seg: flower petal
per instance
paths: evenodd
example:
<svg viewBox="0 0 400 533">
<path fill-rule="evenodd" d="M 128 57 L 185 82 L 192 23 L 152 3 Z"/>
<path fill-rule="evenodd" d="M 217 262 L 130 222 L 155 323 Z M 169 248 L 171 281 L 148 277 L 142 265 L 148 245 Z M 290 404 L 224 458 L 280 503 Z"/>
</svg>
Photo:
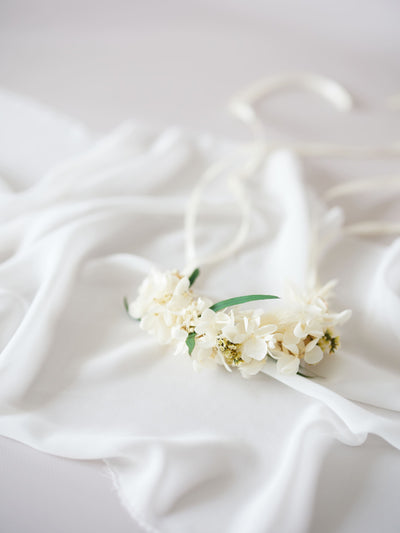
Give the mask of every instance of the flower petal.
<svg viewBox="0 0 400 533">
<path fill-rule="evenodd" d="M 309 342 L 308 343 L 305 347 L 305 352 L 309 352 L 310 351 L 316 346 L 319 341 L 319 337 L 315 338 Z"/>
<path fill-rule="evenodd" d="M 277 370 L 281 373 L 287 375 L 295 375 L 298 371 L 300 362 L 299 358 L 286 354 L 285 354 L 277 360 Z"/>
<path fill-rule="evenodd" d="M 292 328 L 289 328 L 284 332 L 282 340 L 283 344 L 288 345 L 297 344 L 300 338 L 303 338 L 299 335 L 295 335 L 292 330 Z"/>
<path fill-rule="evenodd" d="M 179 294 L 180 295 L 187 292 L 189 288 L 190 284 L 188 277 L 187 278 L 186 276 L 181 279 L 180 279 L 175 288 L 174 293 L 178 295 Z"/>
<path fill-rule="evenodd" d="M 306 353 L 304 359 L 307 363 L 311 364 L 315 364 L 322 360 L 323 356 L 323 352 L 319 346 L 314 346 L 314 348 Z"/>
<path fill-rule="evenodd" d="M 248 378 L 256 374 L 260 371 L 261 371 L 265 364 L 265 362 L 263 361 L 259 361 L 253 360 L 249 363 L 239 365 L 239 370 L 241 374 L 244 378 Z"/>
<path fill-rule="evenodd" d="M 337 314 L 336 317 L 337 322 L 339 325 L 343 324 L 348 320 L 350 319 L 352 315 L 352 311 L 349 309 L 347 309 Z"/>
<path fill-rule="evenodd" d="M 277 330 L 277 326 L 274 324 L 269 324 L 262 326 L 257 329 L 256 334 L 259 337 L 264 337 L 272 334 Z"/>
<path fill-rule="evenodd" d="M 222 328 L 222 336 L 229 340 L 231 342 L 236 344 L 240 344 L 246 337 L 245 333 L 240 333 L 240 332 L 237 327 L 232 325 L 229 325 Z"/>
<path fill-rule="evenodd" d="M 300 322 L 298 322 L 294 328 L 293 332 L 296 337 L 301 339 L 306 337 L 307 335 L 305 325 Z"/>
<path fill-rule="evenodd" d="M 242 356 L 246 358 L 254 359 L 255 360 L 260 361 L 264 359 L 267 353 L 267 346 L 265 341 L 261 339 L 255 337 L 251 337 L 242 344 Z"/>
</svg>

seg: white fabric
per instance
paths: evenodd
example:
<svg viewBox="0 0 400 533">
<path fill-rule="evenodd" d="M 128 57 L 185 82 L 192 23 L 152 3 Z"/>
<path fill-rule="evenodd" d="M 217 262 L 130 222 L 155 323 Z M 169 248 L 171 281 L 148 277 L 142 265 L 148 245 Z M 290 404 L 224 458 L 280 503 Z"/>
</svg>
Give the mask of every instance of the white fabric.
<svg viewBox="0 0 400 533">
<path fill-rule="evenodd" d="M 156 134 L 128 124 L 96 144 L 88 152 L 33 179 L 28 173 L 24 184 L 20 171 L 17 187 L 10 157 L 2 168 L 4 186 L 0 198 L 0 349 L 0 433 L 51 454 L 80 459 L 105 459 L 126 507 L 145 530 L 155 532 L 306 532 L 310 520 L 320 467 L 333 439 L 353 446 L 363 444 L 369 432 L 379 436 L 396 449 L 400 449 L 400 342 L 398 326 L 400 318 L 400 240 L 387 245 L 343 235 L 343 213 L 335 206 L 328 212 L 306 185 L 307 172 L 290 152 L 274 152 L 248 184 L 247 191 L 253 206 L 249 238 L 236 256 L 221 263 L 203 268 L 196 289 L 216 299 L 255 292 L 280 293 L 286 279 L 304 285 L 311 257 L 318 256 L 320 281 L 338 278 L 336 309 L 353 308 L 354 316 L 343 331 L 342 349 L 319 368 L 320 380 L 278 377 L 273 366 L 266 370 L 278 380 L 262 374 L 248 381 L 221 368 L 211 372 L 194 373 L 189 357 L 175 357 L 138 328 L 125 314 L 122 303 L 123 295 L 133 296 L 152 263 L 160 268 L 181 268 L 184 264 L 183 216 L 191 189 L 210 163 L 230 152 L 228 146 L 207 137 L 192 137 L 175 128 Z M 232 201 L 222 183 L 211 183 L 196 230 L 198 246 L 206 256 L 226 243 L 239 225 Z M 30 122 L 23 103 L 13 119 Z M 29 139 L 20 139 L 18 160 L 29 148 Z M 313 250 L 313 228 L 317 228 L 321 249 Z M 8 125 L 1 122 L 2 136 Z"/>
</svg>

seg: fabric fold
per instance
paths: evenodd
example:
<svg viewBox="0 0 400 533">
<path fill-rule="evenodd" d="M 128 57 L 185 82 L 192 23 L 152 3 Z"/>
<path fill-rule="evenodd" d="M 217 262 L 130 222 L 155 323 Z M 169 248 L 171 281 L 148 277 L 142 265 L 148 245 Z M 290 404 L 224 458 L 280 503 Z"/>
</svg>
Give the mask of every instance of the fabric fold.
<svg viewBox="0 0 400 533">
<path fill-rule="evenodd" d="M 152 265 L 162 269 L 182 267 L 184 258 L 183 220 L 188 193 L 207 166 L 230 148 L 209 137 L 190 136 L 177 128 L 158 133 L 127 124 L 86 151 L 76 148 L 76 158 L 63 153 L 53 170 L 43 161 L 44 172 L 26 179 L 24 191 L 0 196 L 0 383 L 0 433 L 42 451 L 69 458 L 106 460 L 126 508 L 146 531 L 169 533 L 180 531 L 227 533 L 306 532 L 310 524 L 320 469 L 333 442 L 359 447 L 371 433 L 400 449 L 399 358 L 399 241 L 387 246 L 343 235 L 343 213 L 338 205 L 329 211 L 307 184 L 307 170 L 291 152 L 272 153 L 247 188 L 252 205 L 250 234 L 242 250 L 224 263 L 203 268 L 197 282 L 199 292 L 218 301 L 242 293 L 281 293 L 286 279 L 301 286 L 308 284 L 310 271 L 317 265 L 320 281 L 338 278 L 337 307 L 353 309 L 353 318 L 343 330 L 341 350 L 318 368 L 319 379 L 279 376 L 272 361 L 263 374 L 248 380 L 219 368 L 195 373 L 189 357 L 175 356 L 145 333 L 125 313 L 122 297 L 133 295 Z M 238 225 L 224 183 L 216 182 L 207 191 L 204 210 L 199 218 L 199 246 L 219 248 Z M 68 132 L 64 122 L 53 125 Z"/>
</svg>

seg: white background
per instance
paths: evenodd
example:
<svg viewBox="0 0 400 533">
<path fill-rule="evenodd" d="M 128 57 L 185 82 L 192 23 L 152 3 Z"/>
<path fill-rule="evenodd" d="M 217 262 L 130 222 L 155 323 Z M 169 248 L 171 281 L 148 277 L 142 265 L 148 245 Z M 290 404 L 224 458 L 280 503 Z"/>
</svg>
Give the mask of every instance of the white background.
<svg viewBox="0 0 400 533">
<path fill-rule="evenodd" d="M 232 93 L 258 78 L 281 72 L 312 71 L 335 78 L 358 96 L 358 110 L 350 117 L 343 118 L 321 103 L 312 101 L 299 107 L 297 99 L 277 99 L 277 106 L 265 106 L 266 123 L 270 134 L 281 136 L 290 131 L 297 137 L 353 142 L 384 142 L 397 136 L 400 116 L 386 107 L 388 96 L 400 92 L 400 4 L 396 0 L 304 1 L 221 0 L 103 1 L 0 0 L 0 86 L 34 98 L 80 120 L 100 134 L 129 118 L 162 126 L 178 124 L 195 131 L 210 131 L 219 136 L 245 138 L 247 132 L 226 113 L 225 103 Z M 80 463 L 46 456 L 6 439 L 0 439 L 0 529 L 6 533 L 41 532 L 135 532 L 132 522 L 120 505 L 99 463 Z M 366 446 L 355 449 L 338 446 L 329 454 L 320 482 L 312 531 L 344 532 L 357 530 L 362 523 L 364 531 L 378 531 L 380 518 L 372 510 L 378 509 L 383 530 L 392 531 L 397 495 L 390 492 L 384 482 L 384 471 L 391 468 L 389 449 L 380 470 L 370 471 L 364 467 L 382 443 L 370 438 Z M 347 481 L 348 488 L 344 495 L 337 490 L 351 467 L 353 474 Z M 369 500 L 368 489 L 371 485 L 382 486 L 382 492 L 374 492 L 374 500 Z"/>
</svg>

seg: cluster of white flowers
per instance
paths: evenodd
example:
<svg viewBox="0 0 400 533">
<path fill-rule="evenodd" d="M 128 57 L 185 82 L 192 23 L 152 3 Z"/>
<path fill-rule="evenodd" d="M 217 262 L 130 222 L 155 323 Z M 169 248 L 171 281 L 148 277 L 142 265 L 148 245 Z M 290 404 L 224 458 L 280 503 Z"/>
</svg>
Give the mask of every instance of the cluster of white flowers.
<svg viewBox="0 0 400 533">
<path fill-rule="evenodd" d="M 185 342 L 189 333 L 194 332 L 200 315 L 212 304 L 211 300 L 196 296 L 190 288 L 190 282 L 188 277 L 181 274 L 176 270 L 162 273 L 154 269 L 143 282 L 139 288 L 138 298 L 129 305 L 128 312 L 134 319 L 140 319 L 140 327 L 149 333 L 155 336 L 160 344 L 175 344 L 178 351 L 186 346 Z"/>
<path fill-rule="evenodd" d="M 294 374 L 298 372 L 301 362 L 312 365 L 319 363 L 325 355 L 334 353 L 340 345 L 340 339 L 335 332 L 335 328 L 346 322 L 351 316 L 351 311 L 347 310 L 337 313 L 329 312 L 327 300 L 336 282 L 332 281 L 318 290 L 303 292 L 295 291 L 293 287 L 288 287 L 287 292 L 283 299 L 281 308 L 276 315 L 278 327 L 274 335 L 274 339 L 269 345 L 269 354 L 277 360 L 278 371 L 285 374 Z"/>
<path fill-rule="evenodd" d="M 331 313 L 328 308 L 327 299 L 334 285 L 332 281 L 320 289 L 303 294 L 292 289 L 285 295 L 277 309 L 273 312 L 267 313 L 262 310 L 243 310 L 233 309 L 214 312 L 210 299 L 200 297 L 193 292 L 190 286 L 190 278 L 176 271 L 162 273 L 153 270 L 140 286 L 138 298 L 129 305 L 128 311 L 131 316 L 140 320 L 140 327 L 153 335 L 163 344 L 175 344 L 177 351 L 190 352 L 195 368 L 217 364 L 221 364 L 229 371 L 236 366 L 245 378 L 257 373 L 263 368 L 268 357 L 276 359 L 278 371 L 285 374 L 296 374 L 303 365 L 313 365 L 321 361 L 325 354 L 333 353 L 339 345 L 339 338 L 335 332 L 335 327 L 344 323 L 351 315 L 351 311 L 347 310 L 340 313 Z M 194 345 L 189 349 L 188 337 L 192 337 Z"/>
</svg>

